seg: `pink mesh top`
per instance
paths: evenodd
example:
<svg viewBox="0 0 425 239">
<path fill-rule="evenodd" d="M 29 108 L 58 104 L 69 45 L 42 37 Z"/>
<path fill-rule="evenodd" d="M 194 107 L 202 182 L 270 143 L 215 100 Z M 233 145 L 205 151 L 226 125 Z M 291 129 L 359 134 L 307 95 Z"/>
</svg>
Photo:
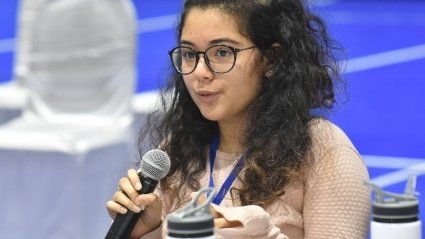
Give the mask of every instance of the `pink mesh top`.
<svg viewBox="0 0 425 239">
<path fill-rule="evenodd" d="M 358 153 L 343 131 L 333 124 L 324 120 L 315 120 L 311 125 L 313 145 L 311 152 L 312 167 L 308 169 L 303 179 L 295 180 L 286 186 L 284 195 L 270 206 L 264 209 L 258 206 L 240 206 L 239 202 L 232 202 L 229 192 L 220 205 L 213 205 L 217 211 L 229 220 L 238 220 L 242 222 L 243 226 L 235 228 L 215 229 L 216 237 L 225 239 L 284 238 L 296 239 L 319 238 L 366 238 L 369 224 L 370 202 L 370 191 L 363 183 L 369 179 L 367 169 Z M 239 157 L 235 155 L 217 151 L 213 174 L 216 190 L 220 188 L 223 182 L 227 177 Z M 160 228 L 141 238 L 145 239 L 165 238 L 165 222 Z M 208 186 L 209 174 L 205 173 L 200 180 L 201 185 Z M 171 209 L 164 203 L 164 219 Z M 157 193 L 162 197 L 166 197 L 167 193 L 161 193 L 158 189 Z"/>
</svg>

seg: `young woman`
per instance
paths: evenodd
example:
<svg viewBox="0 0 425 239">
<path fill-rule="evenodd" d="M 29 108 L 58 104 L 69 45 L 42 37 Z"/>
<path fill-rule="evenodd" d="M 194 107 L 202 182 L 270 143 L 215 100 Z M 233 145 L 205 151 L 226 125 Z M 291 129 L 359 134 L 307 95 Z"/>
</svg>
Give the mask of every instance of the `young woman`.
<svg viewBox="0 0 425 239">
<path fill-rule="evenodd" d="M 106 205 L 111 216 L 131 210 L 135 212 L 144 211 L 132 233 L 131 238 L 161 238 L 165 232 L 164 220 L 167 214 L 183 206 L 191 199 L 190 195 L 202 187 L 213 186 L 219 192 L 214 200 L 213 211 L 215 216 L 216 236 L 220 238 L 365 238 L 368 226 L 370 202 L 370 194 L 364 183 L 368 178 L 367 170 L 357 151 L 345 134 L 335 125 L 324 119 L 323 114 L 334 102 L 334 81 L 338 79 L 338 69 L 333 54 L 334 46 L 327 34 L 325 25 L 320 18 L 309 12 L 307 7 L 299 0 L 186 0 L 178 29 L 178 46 L 169 52 L 174 68 L 169 87 L 163 94 L 172 95 L 171 100 L 164 99 L 162 118 L 150 122 L 160 122 L 155 127 L 157 134 L 151 137 L 161 142 L 160 146 L 171 158 L 171 169 L 154 194 L 138 195 L 137 190 L 141 187 L 136 171 L 132 169 L 119 182 L 119 190 Z"/>
</svg>

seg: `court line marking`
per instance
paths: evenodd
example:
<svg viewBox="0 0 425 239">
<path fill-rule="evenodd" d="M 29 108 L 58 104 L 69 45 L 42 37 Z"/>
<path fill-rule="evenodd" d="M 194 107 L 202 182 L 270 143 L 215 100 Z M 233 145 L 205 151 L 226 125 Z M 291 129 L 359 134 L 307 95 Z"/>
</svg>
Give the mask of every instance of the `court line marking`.
<svg viewBox="0 0 425 239">
<path fill-rule="evenodd" d="M 0 54 L 5 53 L 13 52 L 15 48 L 15 38 L 11 38 L 7 39 L 1 39 L 0 42 Z"/>
<path fill-rule="evenodd" d="M 336 10 L 329 10 L 328 12 L 324 11 L 325 12 L 324 16 L 328 18 L 329 25 L 347 25 L 364 26 L 368 27 L 372 26 L 383 27 L 381 26 L 392 27 L 401 27 L 405 26 L 414 27 L 425 27 L 425 21 L 422 20 L 425 18 L 425 14 L 421 10 L 423 7 L 410 11 L 399 12 L 393 11 L 378 11 L 380 12 L 373 11 L 357 10 L 359 11 Z"/>
<path fill-rule="evenodd" d="M 350 73 L 362 71 L 380 67 L 396 64 L 417 60 L 421 59 L 425 59 L 425 44 L 418 45 L 384 52 L 349 59 L 347 63 L 348 64 L 345 73 Z"/>
<path fill-rule="evenodd" d="M 413 165 L 424 163 L 425 163 L 425 159 L 414 158 L 402 157 L 377 156 L 375 155 L 362 155 L 362 157 L 366 163 L 367 167 L 377 168 L 390 169 L 400 169 L 409 167 Z"/>
<path fill-rule="evenodd" d="M 403 169 L 376 177 L 371 179 L 371 182 L 383 188 L 384 187 L 403 182 L 407 181 L 407 178 L 412 174 L 416 175 L 418 177 L 424 175 L 425 175 L 425 162 L 419 164 L 413 165 Z"/>
<path fill-rule="evenodd" d="M 169 14 L 171 15 L 166 15 L 155 17 L 141 19 L 137 21 L 137 30 L 139 34 L 164 30 L 172 29 L 177 22 L 178 18 L 179 15 L 175 14 Z"/>
<path fill-rule="evenodd" d="M 408 176 L 414 173 L 417 177 L 425 175 L 425 159 L 398 157 L 375 156 L 373 155 L 362 155 L 362 159 L 363 158 L 367 167 L 370 168 L 398 169 L 401 169 L 390 173 L 385 174 L 372 178 L 371 177 L 371 182 L 383 188 L 394 184 L 407 181 Z"/>
</svg>

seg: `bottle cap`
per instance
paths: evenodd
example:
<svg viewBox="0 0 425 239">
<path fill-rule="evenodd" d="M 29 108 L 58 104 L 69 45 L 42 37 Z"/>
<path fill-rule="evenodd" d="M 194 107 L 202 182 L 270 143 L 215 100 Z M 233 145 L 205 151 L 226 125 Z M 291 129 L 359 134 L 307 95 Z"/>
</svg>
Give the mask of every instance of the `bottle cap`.
<svg viewBox="0 0 425 239">
<path fill-rule="evenodd" d="M 416 175 L 411 175 L 408 180 L 405 190 L 404 194 L 398 194 L 384 191 L 378 186 L 370 182 L 366 182 L 367 185 L 372 188 L 372 191 L 375 192 L 375 198 L 372 204 L 372 212 L 374 221 L 390 222 L 402 222 L 417 221 L 419 212 L 419 202 L 416 196 L 415 188 L 416 182 Z"/>
<path fill-rule="evenodd" d="M 167 220 L 168 235 L 179 236 L 184 236 L 197 237 L 210 235 L 214 235 L 214 219 L 210 212 L 210 204 L 212 200 L 215 195 L 215 190 L 212 188 L 204 188 L 199 190 L 191 202 L 184 207 L 168 215 Z M 200 204 L 198 204 L 200 196 L 204 193 L 207 193 L 207 199 Z"/>
</svg>

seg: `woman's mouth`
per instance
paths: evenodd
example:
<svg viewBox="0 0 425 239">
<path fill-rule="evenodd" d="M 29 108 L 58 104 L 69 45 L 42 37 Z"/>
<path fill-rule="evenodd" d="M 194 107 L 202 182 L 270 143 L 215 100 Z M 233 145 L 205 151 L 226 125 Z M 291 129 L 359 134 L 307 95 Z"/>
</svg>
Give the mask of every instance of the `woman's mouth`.
<svg viewBox="0 0 425 239">
<path fill-rule="evenodd" d="M 201 92 L 196 92 L 196 96 L 199 101 L 203 103 L 211 103 L 217 99 L 218 95 L 218 93 L 214 92 L 209 92 L 203 91 Z"/>
</svg>

